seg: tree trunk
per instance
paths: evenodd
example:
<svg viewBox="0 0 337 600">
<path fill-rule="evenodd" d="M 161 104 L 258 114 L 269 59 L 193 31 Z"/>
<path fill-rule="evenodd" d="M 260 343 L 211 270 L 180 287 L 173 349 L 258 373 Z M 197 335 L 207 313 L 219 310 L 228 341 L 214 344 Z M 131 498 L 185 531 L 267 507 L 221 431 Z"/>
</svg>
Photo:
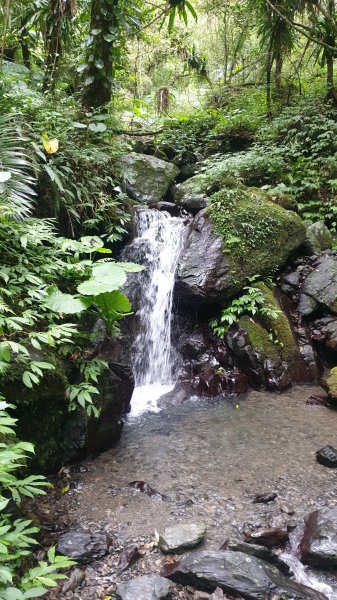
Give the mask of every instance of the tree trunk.
<svg viewBox="0 0 337 600">
<path fill-rule="evenodd" d="M 83 103 L 89 108 L 100 108 L 110 101 L 112 96 L 113 68 L 113 40 L 117 37 L 118 23 L 117 16 L 118 0 L 92 0 L 91 9 L 91 20 L 90 29 L 92 41 L 88 49 L 87 58 L 87 64 L 84 81 Z M 93 31 L 98 33 L 92 34 Z"/>
<path fill-rule="evenodd" d="M 271 107 L 271 84 L 272 68 L 274 60 L 273 61 L 272 43 L 270 43 L 270 44 L 267 55 L 266 72 L 266 97 L 267 117 L 271 117 L 272 112 Z"/>
<path fill-rule="evenodd" d="M 29 46 L 27 42 L 27 30 L 23 22 L 21 27 L 20 34 L 20 43 L 22 55 L 23 63 L 26 68 L 30 70 L 31 68 L 31 58 Z"/>
<path fill-rule="evenodd" d="M 327 67 L 327 99 L 332 100 L 336 102 L 337 98 L 336 91 L 334 87 L 334 52 L 326 47 L 325 50 L 325 56 Z M 332 23 L 336 22 L 335 21 L 335 4 L 334 0 L 329 0 L 328 7 L 328 12 Z M 330 35 L 327 35 L 325 41 L 329 45 L 333 47 L 335 46 L 336 39 L 334 34 L 330 33 Z"/>
<path fill-rule="evenodd" d="M 275 94 L 278 99 L 280 99 L 282 95 L 282 79 L 283 57 L 281 52 L 276 54 L 275 61 Z"/>
<path fill-rule="evenodd" d="M 63 14 L 63 4 L 62 0 L 49 0 L 49 14 L 47 18 L 46 24 L 47 54 L 44 81 L 43 82 L 43 92 L 51 92 L 55 88 L 56 76 L 60 60 L 62 48 L 61 29 L 62 24 L 61 22 Z"/>
</svg>

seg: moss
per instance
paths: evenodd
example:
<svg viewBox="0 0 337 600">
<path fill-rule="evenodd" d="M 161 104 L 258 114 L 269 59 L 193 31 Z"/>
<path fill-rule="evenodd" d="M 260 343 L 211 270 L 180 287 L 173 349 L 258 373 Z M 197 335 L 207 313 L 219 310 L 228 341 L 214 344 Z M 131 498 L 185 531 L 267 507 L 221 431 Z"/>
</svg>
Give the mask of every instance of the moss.
<svg viewBox="0 0 337 600">
<path fill-rule="evenodd" d="M 49 470 L 59 463 L 61 443 L 65 419 L 68 415 L 68 402 L 65 397 L 65 393 L 68 382 L 66 370 L 64 364 L 51 354 L 45 355 L 35 351 L 31 355 L 32 360 L 44 360 L 55 364 L 55 370 L 46 371 L 39 385 L 35 385 L 31 390 L 23 384 L 22 375 L 25 369 L 24 365 L 12 365 L 8 373 L 0 381 L 0 393 L 11 403 L 16 407 L 15 415 L 18 419 L 17 434 L 19 438 L 32 442 L 35 447 L 35 455 L 30 463 L 31 468 L 44 471 Z"/>
<path fill-rule="evenodd" d="M 242 281 L 243 276 L 249 277 L 255 274 L 263 276 L 271 273 L 285 263 L 291 253 L 302 244 L 305 238 L 305 227 L 301 219 L 295 214 L 290 212 L 262 197 L 256 203 L 256 198 L 249 188 L 241 185 L 234 185 L 222 190 L 212 196 L 208 210 L 216 231 L 225 241 L 224 250 L 227 254 L 233 276 Z"/>
<path fill-rule="evenodd" d="M 251 193 L 255 196 L 257 201 L 262 200 L 271 202 L 278 205 L 284 209 L 293 211 L 298 213 L 298 206 L 296 201 L 291 195 L 279 192 L 266 191 L 256 187 L 250 187 L 249 189 Z"/>
<path fill-rule="evenodd" d="M 239 326 L 247 332 L 247 337 L 251 346 L 258 351 L 262 359 L 270 358 L 274 360 L 279 360 L 279 356 L 278 351 L 275 345 L 270 339 L 268 331 L 261 325 L 248 316 L 245 316 L 239 319 Z"/>
<path fill-rule="evenodd" d="M 255 286 L 261 290 L 266 300 L 266 307 L 280 311 L 275 319 L 266 315 L 259 315 L 259 320 L 266 329 L 273 332 L 276 343 L 281 359 L 290 364 L 294 359 L 297 353 L 297 348 L 290 324 L 286 316 L 282 310 L 277 299 L 275 297 L 272 290 L 264 282 L 258 282 Z"/>
<path fill-rule="evenodd" d="M 283 313 L 277 300 L 274 296 L 273 292 L 264 282 L 258 282 L 253 285 L 261 290 L 266 300 L 266 307 L 279 311 L 277 318 L 266 315 L 259 314 L 254 320 L 246 315 L 239 320 L 240 327 L 246 330 L 250 343 L 260 354 L 263 359 L 267 358 L 271 358 L 275 360 L 281 360 L 291 364 L 295 358 L 297 353 L 297 348 L 289 322 L 285 314 Z"/>
<path fill-rule="evenodd" d="M 329 375 L 326 381 L 326 386 L 330 397 L 336 400 L 337 396 L 337 367 L 333 367 L 330 371 Z"/>
</svg>

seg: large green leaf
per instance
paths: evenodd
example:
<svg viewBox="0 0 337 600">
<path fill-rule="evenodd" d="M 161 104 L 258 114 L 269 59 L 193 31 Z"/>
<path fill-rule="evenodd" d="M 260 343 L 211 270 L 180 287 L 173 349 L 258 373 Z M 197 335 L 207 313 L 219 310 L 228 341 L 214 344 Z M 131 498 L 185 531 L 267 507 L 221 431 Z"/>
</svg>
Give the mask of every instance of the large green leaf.
<svg viewBox="0 0 337 600">
<path fill-rule="evenodd" d="M 118 266 L 120 266 L 126 272 L 134 273 L 139 272 L 144 270 L 146 268 L 142 265 L 136 264 L 137 263 L 125 262 L 118 262 L 114 263 Z"/>
<path fill-rule="evenodd" d="M 118 320 L 126 315 L 131 313 L 131 305 L 129 301 L 126 296 L 118 291 L 114 291 L 102 294 L 94 298 L 94 302 L 102 311 L 104 313 L 115 318 Z"/>
<path fill-rule="evenodd" d="M 126 280 L 126 274 L 124 268 L 113 262 L 97 262 L 92 269 L 92 277 L 78 286 L 78 290 L 81 294 L 93 296 L 116 290 L 123 286 Z"/>
<path fill-rule="evenodd" d="M 68 314 L 72 314 L 79 313 L 88 308 L 88 303 L 85 299 L 77 298 L 69 294 L 64 294 L 58 289 L 56 285 L 52 285 L 47 289 L 48 297 L 44 302 L 44 305 L 52 311 L 58 313 Z"/>
</svg>

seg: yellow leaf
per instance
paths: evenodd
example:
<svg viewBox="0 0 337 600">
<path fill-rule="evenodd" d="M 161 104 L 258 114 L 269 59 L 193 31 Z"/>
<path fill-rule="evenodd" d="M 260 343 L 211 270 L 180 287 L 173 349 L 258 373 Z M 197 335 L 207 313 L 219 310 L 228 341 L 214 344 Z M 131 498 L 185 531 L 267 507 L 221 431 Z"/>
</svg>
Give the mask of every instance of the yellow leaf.
<svg viewBox="0 0 337 600">
<path fill-rule="evenodd" d="M 63 494 L 69 491 L 70 487 L 69 485 L 61 489 L 61 494 Z"/>
<path fill-rule="evenodd" d="M 59 148 L 59 143 L 58 139 L 55 138 L 50 140 L 48 139 L 43 139 L 43 144 L 44 148 L 48 155 L 49 154 L 53 154 L 57 152 Z"/>
</svg>

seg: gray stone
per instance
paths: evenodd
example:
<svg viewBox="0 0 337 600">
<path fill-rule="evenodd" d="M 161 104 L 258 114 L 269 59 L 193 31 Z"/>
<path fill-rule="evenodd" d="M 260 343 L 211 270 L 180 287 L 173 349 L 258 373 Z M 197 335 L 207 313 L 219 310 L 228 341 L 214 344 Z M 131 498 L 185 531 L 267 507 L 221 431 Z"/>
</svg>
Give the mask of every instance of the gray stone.
<svg viewBox="0 0 337 600">
<path fill-rule="evenodd" d="M 256 211 L 261 211 L 261 218 L 268 212 L 268 219 L 273 223 L 274 231 L 265 230 L 264 248 L 261 244 L 252 250 L 247 247 L 247 251 L 238 256 L 230 249 L 226 248 L 226 241 L 215 228 L 207 209 L 200 211 L 195 217 L 190 226 L 185 247 L 178 265 L 176 287 L 176 295 L 183 304 L 202 305 L 220 304 L 225 300 L 232 297 L 243 289 L 249 278 L 258 272 L 263 277 L 284 264 L 292 252 L 302 244 L 305 233 L 305 228 L 298 216 L 278 206 L 266 201 L 264 206 L 255 207 Z M 241 211 L 246 216 L 247 220 L 251 219 L 249 212 L 250 203 L 245 195 L 245 204 Z M 231 219 L 235 222 L 235 206 Z M 244 238 L 240 237 L 241 244 L 245 244 Z M 239 199 L 237 206 L 241 206 Z M 242 227 L 238 223 L 238 230 Z"/>
<path fill-rule="evenodd" d="M 117 588 L 117 595 L 123 600 L 159 600 L 167 597 L 170 585 L 168 581 L 158 575 L 150 576 L 146 575 L 144 576 L 136 577 L 135 579 L 121 583 Z"/>
<path fill-rule="evenodd" d="M 322 257 L 318 265 L 308 276 L 305 280 L 302 288 L 298 310 L 303 315 L 309 315 L 313 313 L 320 304 L 329 309 L 333 314 L 337 314 L 337 261 L 335 257 L 327 255 Z"/>
<path fill-rule="evenodd" d="M 209 201 L 207 195 L 203 189 L 202 183 L 203 179 L 198 175 L 191 178 L 184 182 L 177 185 L 174 191 L 174 199 L 177 205 L 194 214 L 195 214 L 206 207 Z"/>
<path fill-rule="evenodd" d="M 288 579 L 275 567 L 253 556 L 249 556 L 241 552 L 223 551 L 205 551 L 194 553 L 177 563 L 163 567 L 162 574 L 175 582 L 185 585 L 191 585 L 199 589 L 212 592 L 218 587 L 226 593 L 240 596 L 246 600 L 271 600 L 279 595 L 284 600 L 327 600 L 326 596 L 319 592 Z"/>
<path fill-rule="evenodd" d="M 300 545 L 301 559 L 303 563 L 316 567 L 333 568 L 337 568 L 337 507 L 333 508 L 326 508 L 314 511 L 305 517 L 305 530 Z"/>
<path fill-rule="evenodd" d="M 333 243 L 333 239 L 331 233 L 327 227 L 322 222 L 318 221 L 318 222 L 313 223 L 307 227 L 307 231 L 305 243 L 304 242 L 305 249 L 309 256 L 317 254 L 325 250 L 331 249 Z"/>
<path fill-rule="evenodd" d="M 230 539 L 227 544 L 227 548 L 235 552 L 241 552 L 245 554 L 254 556 L 265 561 L 274 565 L 283 573 L 288 576 L 290 575 L 290 567 L 276 554 L 270 549 L 256 544 L 252 544 L 239 540 Z"/>
<path fill-rule="evenodd" d="M 119 158 L 116 164 L 121 173 L 122 185 L 131 198 L 138 202 L 150 205 L 154 205 L 162 200 L 168 191 L 171 185 L 178 174 L 179 170 L 175 165 L 158 158 L 144 154 L 130 153 Z"/>
<path fill-rule="evenodd" d="M 179 553 L 195 547 L 203 541 L 206 531 L 205 525 L 201 523 L 181 523 L 176 525 L 167 527 L 161 535 L 160 533 L 159 541 L 159 545 L 162 551 L 166 553 Z"/>
<path fill-rule="evenodd" d="M 104 536 L 91 534 L 79 531 L 70 531 L 60 536 L 58 541 L 57 550 L 60 554 L 65 555 L 81 563 L 85 564 L 104 557 L 108 551 L 106 539 Z"/>
</svg>

